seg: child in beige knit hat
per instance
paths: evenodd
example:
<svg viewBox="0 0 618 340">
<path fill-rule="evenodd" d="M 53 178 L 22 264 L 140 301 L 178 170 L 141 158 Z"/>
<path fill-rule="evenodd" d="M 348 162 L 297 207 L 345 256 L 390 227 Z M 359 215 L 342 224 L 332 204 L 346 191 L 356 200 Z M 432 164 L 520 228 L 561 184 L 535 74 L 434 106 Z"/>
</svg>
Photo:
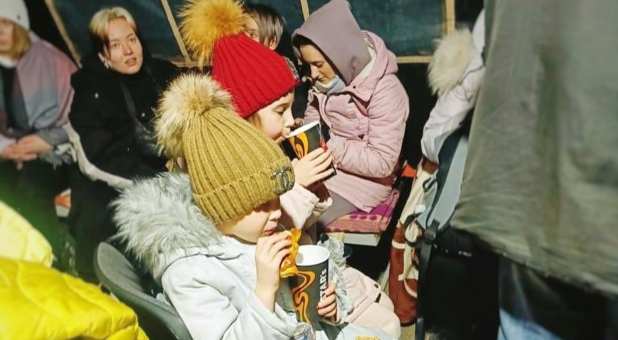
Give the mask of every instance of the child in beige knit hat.
<svg viewBox="0 0 618 340">
<path fill-rule="evenodd" d="M 346 307 L 345 294 L 328 292 L 319 305 L 318 313 L 324 322 L 321 330 L 314 332 L 310 326 L 298 322 L 288 280 L 280 278 L 280 263 L 289 253 L 290 244 L 289 232 L 277 232 L 281 210 L 278 197 L 294 185 L 294 177 L 290 161 L 275 143 L 240 117 L 234 111 L 229 94 L 208 76 L 192 74 L 178 77 L 163 94 L 156 123 L 157 139 L 167 157 L 184 159 L 187 173 L 173 172 L 139 182 L 124 191 L 115 203 L 115 220 L 119 227 L 118 236 L 161 284 L 166 298 L 176 310 L 194 339 L 312 339 L 354 339 L 358 336 L 373 336 L 377 339 L 392 339 L 384 334 L 353 325 L 338 323 L 341 308 Z M 335 277 L 342 272 L 340 254 L 331 253 L 331 269 Z"/>
</svg>

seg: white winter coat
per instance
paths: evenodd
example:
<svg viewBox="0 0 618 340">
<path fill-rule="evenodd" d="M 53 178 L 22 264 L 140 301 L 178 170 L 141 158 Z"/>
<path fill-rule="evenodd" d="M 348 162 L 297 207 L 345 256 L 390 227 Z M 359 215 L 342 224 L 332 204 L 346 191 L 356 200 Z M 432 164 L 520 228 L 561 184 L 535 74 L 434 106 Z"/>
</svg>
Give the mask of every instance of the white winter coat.
<svg viewBox="0 0 618 340">
<path fill-rule="evenodd" d="M 126 242 L 128 248 L 152 273 L 155 279 L 162 285 L 166 299 L 178 312 L 194 339 L 283 339 L 290 339 L 299 325 L 296 319 L 289 286 L 284 280 L 276 296 L 275 312 L 268 311 L 258 300 L 254 293 L 256 281 L 255 258 L 255 245 L 244 244 L 232 238 L 222 235 L 193 202 L 188 175 L 167 173 L 155 178 L 139 182 L 124 191 L 114 205 L 116 211 L 115 219 L 119 227 L 118 237 Z M 325 331 L 317 334 L 317 339 L 353 339 L 357 336 L 375 336 L 379 339 L 390 339 L 386 336 L 352 325 L 335 326 L 324 324 Z M 342 253 L 341 244 L 333 243 L 329 245 L 331 252 L 331 272 L 335 282 L 341 280 Z M 337 288 L 338 306 L 345 317 L 349 303 L 344 290 L 338 284 Z"/>
<path fill-rule="evenodd" d="M 467 30 L 455 31 L 446 36 L 440 43 L 433 57 L 430 67 L 429 80 L 434 92 L 440 95 L 424 127 L 421 143 L 423 155 L 434 163 L 438 163 L 439 152 L 446 138 L 459 127 L 475 104 L 482 81 L 485 69 L 482 57 L 482 51 L 484 47 L 484 11 L 482 11 L 476 21 L 472 34 Z"/>
</svg>

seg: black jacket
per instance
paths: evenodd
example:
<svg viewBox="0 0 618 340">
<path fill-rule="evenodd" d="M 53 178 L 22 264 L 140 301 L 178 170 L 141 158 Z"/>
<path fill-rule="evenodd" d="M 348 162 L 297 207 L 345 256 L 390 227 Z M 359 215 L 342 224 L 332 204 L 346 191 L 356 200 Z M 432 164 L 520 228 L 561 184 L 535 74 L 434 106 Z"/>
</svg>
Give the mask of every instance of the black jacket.
<svg viewBox="0 0 618 340">
<path fill-rule="evenodd" d="M 104 171 L 127 178 L 149 176 L 163 170 L 164 160 L 158 157 L 153 157 L 143 153 L 137 143 L 134 118 L 129 114 L 127 103 L 120 86 L 121 82 L 125 83 L 136 105 L 136 118 L 146 125 L 151 125 L 153 116 L 152 108 L 156 106 L 160 92 L 164 90 L 169 82 L 177 73 L 177 69 L 169 62 L 152 58 L 145 58 L 143 68 L 138 74 L 129 76 L 119 74 L 104 67 L 97 56 L 86 58 L 82 69 L 73 74 L 71 82 L 75 92 L 70 117 L 71 123 L 79 135 L 87 158 L 95 165 Z"/>
<path fill-rule="evenodd" d="M 162 158 L 146 155 L 138 145 L 134 130 L 135 121 L 128 111 L 127 103 L 120 86 L 121 82 L 125 84 L 135 104 L 137 118 L 144 124 L 149 124 L 153 117 L 151 107 L 155 106 L 161 92 L 176 74 L 176 68 L 170 63 L 155 59 L 145 59 L 142 71 L 133 76 L 123 76 L 104 68 L 97 56 L 85 59 L 83 68 L 74 74 L 71 79 L 75 94 L 69 119 L 80 136 L 86 155 L 91 162 L 102 170 L 125 178 L 148 177 L 164 170 L 164 162 Z M 92 264 L 94 251 L 99 242 L 106 240 L 116 232 L 109 203 L 118 196 L 118 192 L 102 181 L 92 181 L 80 173 L 76 167 L 72 169 L 71 184 L 72 205 L 68 220 L 73 235 L 76 241 L 76 265 L 81 277 L 94 282 L 96 278 Z"/>
</svg>

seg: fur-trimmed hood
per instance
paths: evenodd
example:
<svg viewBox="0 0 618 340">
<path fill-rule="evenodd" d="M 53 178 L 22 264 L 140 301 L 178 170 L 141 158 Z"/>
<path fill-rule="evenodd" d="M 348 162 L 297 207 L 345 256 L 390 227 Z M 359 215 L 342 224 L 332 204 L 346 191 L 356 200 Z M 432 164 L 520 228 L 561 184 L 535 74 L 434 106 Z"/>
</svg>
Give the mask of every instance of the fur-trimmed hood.
<svg viewBox="0 0 618 340">
<path fill-rule="evenodd" d="M 114 221 L 118 226 L 119 230 L 115 237 L 126 244 L 127 250 L 133 254 L 153 275 L 158 280 L 169 264 L 178 258 L 199 253 L 225 258 L 232 258 L 238 256 L 233 247 L 224 247 L 226 242 L 222 234 L 217 230 L 215 225 L 207 218 L 193 202 L 189 178 L 186 174 L 174 173 L 163 173 L 154 178 L 138 181 L 132 186 L 122 191 L 118 199 L 112 203 L 114 210 Z"/>
<path fill-rule="evenodd" d="M 484 9 L 479 15 L 475 23 L 472 34 L 467 28 L 451 32 L 441 39 L 429 65 L 429 82 L 433 93 L 441 96 L 449 91 L 459 83 L 469 73 L 483 66 L 483 61 L 481 55 L 485 44 Z"/>
</svg>

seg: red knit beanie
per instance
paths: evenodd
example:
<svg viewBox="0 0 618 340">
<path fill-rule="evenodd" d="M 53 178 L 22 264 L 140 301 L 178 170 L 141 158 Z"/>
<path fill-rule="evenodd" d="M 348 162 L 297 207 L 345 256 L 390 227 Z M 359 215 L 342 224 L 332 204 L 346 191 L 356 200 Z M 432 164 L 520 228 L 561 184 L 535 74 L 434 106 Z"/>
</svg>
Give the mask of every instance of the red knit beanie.
<svg viewBox="0 0 618 340">
<path fill-rule="evenodd" d="M 184 8 L 181 14 L 183 20 L 181 27 L 186 45 L 193 53 L 201 67 L 210 61 L 212 68 L 212 76 L 231 94 L 238 113 L 241 117 L 246 118 L 288 93 L 297 85 L 297 81 L 284 58 L 275 52 L 252 40 L 243 33 L 243 27 L 246 17 L 239 2 L 235 0 L 191 0 Z"/>
</svg>

